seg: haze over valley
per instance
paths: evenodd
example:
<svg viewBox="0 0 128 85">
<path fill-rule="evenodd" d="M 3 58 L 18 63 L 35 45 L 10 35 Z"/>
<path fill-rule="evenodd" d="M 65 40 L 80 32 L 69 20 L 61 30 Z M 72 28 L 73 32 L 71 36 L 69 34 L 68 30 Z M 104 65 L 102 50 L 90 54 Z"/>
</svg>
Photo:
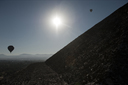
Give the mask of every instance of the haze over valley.
<svg viewBox="0 0 128 85">
<path fill-rule="evenodd" d="M 28 54 L 14 55 L 8 55 L 0 54 L 0 60 L 16 60 L 23 61 L 21 60 L 26 61 L 44 61 L 53 55 L 54 54 L 34 54 L 36 55 L 32 54 Z"/>
</svg>

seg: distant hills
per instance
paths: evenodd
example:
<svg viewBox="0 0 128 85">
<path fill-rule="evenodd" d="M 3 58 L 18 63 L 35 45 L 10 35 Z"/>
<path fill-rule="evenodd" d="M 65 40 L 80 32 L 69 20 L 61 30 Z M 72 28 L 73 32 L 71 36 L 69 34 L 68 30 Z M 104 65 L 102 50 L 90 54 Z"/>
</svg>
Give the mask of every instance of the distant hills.
<svg viewBox="0 0 128 85">
<path fill-rule="evenodd" d="M 29 65 L 26 69 L 22 70 L 14 75 L 11 76 L 2 80 L 0 84 L 3 85 L 68 85 L 66 84 L 73 85 L 128 85 L 128 3 L 123 6 L 110 15 L 87 31 L 81 35 L 62 49 L 44 62 L 46 63 L 37 63 Z"/>
<path fill-rule="evenodd" d="M 23 60 L 34 61 L 32 60 L 37 61 L 44 61 L 53 55 L 51 54 L 34 54 L 36 55 L 28 54 L 14 55 L 8 55 L 0 54 L 0 60 Z"/>
</svg>

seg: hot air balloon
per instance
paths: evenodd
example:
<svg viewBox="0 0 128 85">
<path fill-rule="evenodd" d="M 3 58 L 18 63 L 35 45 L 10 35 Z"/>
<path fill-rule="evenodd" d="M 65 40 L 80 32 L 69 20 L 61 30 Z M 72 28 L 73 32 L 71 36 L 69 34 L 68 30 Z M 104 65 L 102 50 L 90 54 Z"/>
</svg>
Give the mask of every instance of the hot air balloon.
<svg viewBox="0 0 128 85">
<path fill-rule="evenodd" d="M 9 52 L 10 50 L 10 54 L 14 49 L 15 48 L 11 45 L 9 46 L 8 47 Z"/>
<path fill-rule="evenodd" d="M 90 9 L 90 13 L 91 12 L 94 10 Z"/>
</svg>

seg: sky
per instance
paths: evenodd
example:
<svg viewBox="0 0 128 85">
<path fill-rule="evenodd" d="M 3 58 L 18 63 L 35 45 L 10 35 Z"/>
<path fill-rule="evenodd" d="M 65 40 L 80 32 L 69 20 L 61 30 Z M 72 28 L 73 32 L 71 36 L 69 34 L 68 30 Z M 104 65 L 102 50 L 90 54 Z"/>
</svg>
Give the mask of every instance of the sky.
<svg viewBox="0 0 128 85">
<path fill-rule="evenodd" d="M 83 33 L 108 16 L 116 10 L 128 2 L 128 0 L 0 0 L 0 54 L 10 55 L 17 55 L 26 53 L 27 54 L 53 54 L 57 52 L 64 47 L 73 40 Z M 56 15 L 61 19 L 61 23 L 63 23 L 58 26 L 58 31 L 55 26 L 52 22 L 52 20 Z M 13 45 L 15 47 L 14 51 L 10 54 L 10 53 L 7 48 L 9 45 Z M 93 9 L 92 13 L 89 9 Z"/>
</svg>

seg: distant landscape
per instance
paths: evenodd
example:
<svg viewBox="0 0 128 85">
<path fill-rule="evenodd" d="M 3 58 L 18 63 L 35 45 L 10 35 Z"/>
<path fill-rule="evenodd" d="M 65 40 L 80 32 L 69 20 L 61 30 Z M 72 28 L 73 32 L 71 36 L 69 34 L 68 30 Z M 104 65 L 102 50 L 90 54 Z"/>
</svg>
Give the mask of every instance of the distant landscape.
<svg viewBox="0 0 128 85">
<path fill-rule="evenodd" d="M 32 63 L 36 62 L 38 61 L 28 61 L 20 60 L 22 61 L 18 60 L 19 61 L 15 60 L 11 61 L 13 60 L 0 60 L 0 80 L 7 76 L 11 75 L 25 68 Z"/>
<path fill-rule="evenodd" d="M 0 54 L 0 60 L 20 60 L 21 62 L 21 60 L 34 61 L 44 61 L 53 55 L 51 54 L 34 54 L 36 55 L 28 54 L 14 55 L 8 55 Z"/>
<path fill-rule="evenodd" d="M 14 55 L 8 55 L 0 54 L 0 80 L 7 76 L 9 76 L 20 71 L 21 70 L 25 68 L 29 65 L 36 62 L 43 62 L 47 59 L 53 55 L 51 54 L 35 54 L 37 55 L 28 54 Z"/>
</svg>

